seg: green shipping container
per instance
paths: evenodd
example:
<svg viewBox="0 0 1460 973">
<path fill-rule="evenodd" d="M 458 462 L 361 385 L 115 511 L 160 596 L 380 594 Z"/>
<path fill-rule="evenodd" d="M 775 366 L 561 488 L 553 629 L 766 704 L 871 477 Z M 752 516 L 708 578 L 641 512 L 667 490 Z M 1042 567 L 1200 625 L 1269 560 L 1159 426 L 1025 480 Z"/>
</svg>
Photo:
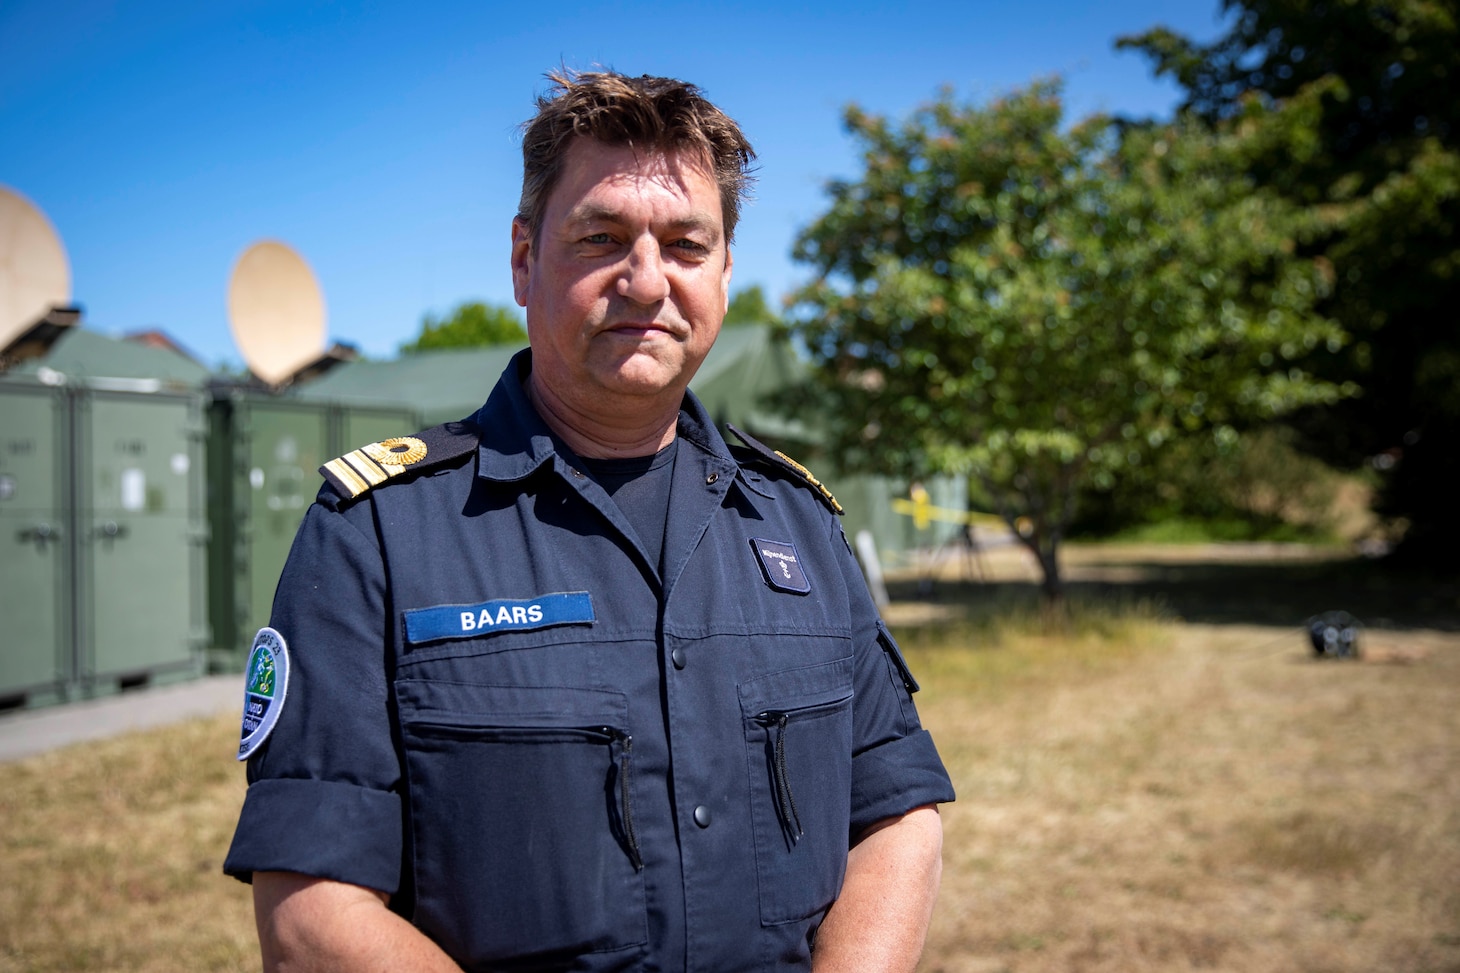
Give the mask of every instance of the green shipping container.
<svg viewBox="0 0 1460 973">
<path fill-rule="evenodd" d="M 0 641 L 0 706 L 51 701 L 62 698 L 74 669 L 69 590 L 72 578 L 68 516 L 67 444 L 68 402 L 63 391 L 36 384 L 0 384 L 0 616 L 6 620 L 6 634 Z"/>
<path fill-rule="evenodd" d="M 196 395 L 108 391 L 82 386 L 49 386 L 19 378 L 0 384 L 0 606 L 8 631 L 0 647 L 0 707 L 44 704 L 190 677 L 201 671 L 206 630 L 203 608 L 205 524 L 202 502 L 202 399 Z"/>
<path fill-rule="evenodd" d="M 368 407 L 285 399 L 244 391 L 217 392 L 210 408 L 209 465 L 209 607 L 213 668 L 240 671 L 256 630 L 268 622 L 276 586 L 298 526 L 322 483 L 318 470 L 323 463 L 358 446 L 394 436 L 409 435 L 420 427 L 416 411 L 407 407 Z"/>
</svg>

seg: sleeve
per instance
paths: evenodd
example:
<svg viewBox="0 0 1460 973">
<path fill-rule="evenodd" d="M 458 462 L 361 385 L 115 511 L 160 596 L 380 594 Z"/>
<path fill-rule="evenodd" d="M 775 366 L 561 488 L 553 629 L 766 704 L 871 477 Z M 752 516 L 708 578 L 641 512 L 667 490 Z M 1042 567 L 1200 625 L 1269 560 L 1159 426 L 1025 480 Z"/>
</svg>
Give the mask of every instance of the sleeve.
<svg viewBox="0 0 1460 973">
<path fill-rule="evenodd" d="M 369 503 L 339 510 L 317 503 L 305 515 L 275 592 L 271 625 L 283 638 L 289 669 L 284 697 L 272 732 L 248 760 L 248 789 L 223 871 L 246 882 L 259 870 L 290 871 L 359 885 L 393 894 L 399 886 L 402 850 L 401 768 L 394 741 L 388 684 L 387 585 Z"/>
<path fill-rule="evenodd" d="M 912 696 L 918 687 L 891 633 L 881 619 L 844 535 L 832 541 L 841 553 L 840 564 L 848 595 L 855 648 L 851 830 L 853 838 L 875 823 L 924 805 L 951 802 L 956 795 L 931 736 L 921 725 Z M 840 535 L 839 523 L 832 527 Z"/>
</svg>

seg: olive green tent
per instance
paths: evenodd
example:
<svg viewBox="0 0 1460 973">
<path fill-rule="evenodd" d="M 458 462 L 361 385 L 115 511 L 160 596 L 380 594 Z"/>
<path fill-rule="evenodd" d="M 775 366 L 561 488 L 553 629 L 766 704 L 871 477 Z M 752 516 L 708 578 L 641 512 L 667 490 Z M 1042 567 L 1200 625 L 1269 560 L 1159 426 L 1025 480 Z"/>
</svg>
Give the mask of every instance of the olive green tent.
<svg viewBox="0 0 1460 973">
<path fill-rule="evenodd" d="M 94 330 L 77 327 L 67 330 L 44 355 L 24 361 L 0 375 L 0 380 L 40 379 L 44 384 L 85 384 L 93 388 L 110 388 L 132 391 L 176 391 L 201 389 L 208 377 L 208 368 L 172 348 L 154 346 L 130 339 L 110 337 Z"/>
<path fill-rule="evenodd" d="M 315 380 L 291 387 L 288 395 L 311 401 L 329 401 L 342 404 L 407 404 L 419 414 L 424 425 L 433 425 L 466 417 L 480 408 L 506 365 L 521 345 L 418 352 L 387 361 L 361 360 L 340 364 Z M 402 435 L 414 430 L 401 430 Z"/>
<path fill-rule="evenodd" d="M 790 414 L 777 400 L 806 377 L 806 365 L 788 341 L 778 338 L 768 325 L 739 325 L 725 328 L 690 385 L 719 425 L 730 423 L 795 457 L 807 459 L 819 478 L 828 484 L 846 509 L 844 526 L 849 536 L 864 528 L 871 531 L 882 554 L 894 563 L 903 553 L 956 541 L 962 527 L 950 521 L 934 520 L 919 528 L 911 517 L 894 509 L 893 500 L 908 495 L 908 482 L 890 476 L 839 473 L 834 462 L 818 455 L 821 437 L 815 417 Z M 428 425 L 468 416 L 479 407 L 520 345 L 407 354 L 391 361 L 358 361 L 340 365 L 316 380 L 292 388 L 288 394 L 302 398 L 337 402 L 402 403 L 414 408 Z M 933 507 L 960 512 L 966 508 L 966 486 L 960 478 L 934 478 L 925 483 Z"/>
</svg>

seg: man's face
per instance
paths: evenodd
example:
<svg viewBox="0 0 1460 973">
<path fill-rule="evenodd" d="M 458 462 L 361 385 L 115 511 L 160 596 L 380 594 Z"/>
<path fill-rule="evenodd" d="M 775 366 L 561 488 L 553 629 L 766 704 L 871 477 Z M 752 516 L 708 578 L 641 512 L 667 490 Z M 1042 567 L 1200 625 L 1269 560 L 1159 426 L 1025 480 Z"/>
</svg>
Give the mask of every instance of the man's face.
<svg viewBox="0 0 1460 973">
<path fill-rule="evenodd" d="M 646 154 L 580 137 L 569 146 L 560 178 L 549 197 L 537 235 L 519 220 L 513 223 L 512 268 L 516 301 L 525 308 L 533 355 L 532 382 L 555 397 L 590 411 L 608 397 L 681 394 L 714 342 L 727 307 L 731 265 L 718 187 L 710 167 L 695 154 Z"/>
</svg>

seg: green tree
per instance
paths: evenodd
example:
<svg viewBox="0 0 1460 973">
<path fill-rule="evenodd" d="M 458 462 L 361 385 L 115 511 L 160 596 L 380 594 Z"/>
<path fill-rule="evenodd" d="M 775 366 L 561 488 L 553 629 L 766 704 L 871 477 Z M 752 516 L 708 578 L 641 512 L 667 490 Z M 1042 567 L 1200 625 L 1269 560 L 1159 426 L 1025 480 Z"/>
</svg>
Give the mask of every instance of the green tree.
<svg viewBox="0 0 1460 973">
<path fill-rule="evenodd" d="M 818 381 L 809 393 L 824 408 L 846 462 L 859 467 L 966 474 L 1040 562 L 1047 597 L 1062 595 L 1058 551 L 1082 486 L 1107 484 L 1175 438 L 1203 433 L 1231 440 L 1240 424 L 1341 395 L 1339 387 L 1314 380 L 1294 362 L 1318 345 L 1339 349 L 1344 335 L 1312 309 L 1326 283 L 1321 264 L 1292 256 L 1302 213 L 1270 192 L 1255 191 L 1243 172 L 1254 144 L 1299 129 L 1290 117 L 1255 110 L 1224 134 L 1189 125 L 1127 129 L 1100 116 L 1063 129 L 1058 84 L 1041 83 L 984 107 L 956 103 L 948 91 L 897 126 L 851 107 L 844 119 L 861 148 L 863 172 L 858 180 L 832 183 L 830 209 L 799 236 L 794 255 L 814 266 L 818 277 L 795 296 L 791 327 L 809 349 Z"/>
<path fill-rule="evenodd" d="M 421 330 L 416 339 L 401 346 L 402 353 L 410 354 L 422 351 L 526 343 L 527 335 L 515 308 L 499 305 L 488 305 L 482 302 L 463 302 L 444 318 L 439 318 L 429 312 L 423 317 Z"/>
<path fill-rule="evenodd" d="M 739 290 L 731 296 L 723 324 L 727 326 L 734 326 L 748 324 L 778 324 L 779 316 L 771 307 L 760 284 L 756 284 Z"/>
<path fill-rule="evenodd" d="M 1304 364 L 1330 380 L 1357 382 L 1361 395 L 1296 417 L 1309 447 L 1332 462 L 1354 466 L 1368 458 L 1387 474 L 1382 495 L 1383 511 L 1410 521 L 1405 548 L 1450 566 L 1460 537 L 1460 505 L 1454 501 L 1460 476 L 1460 329 L 1453 323 L 1460 300 L 1460 106 L 1460 20 L 1453 0 L 1224 0 L 1233 21 L 1227 35 L 1202 46 L 1162 28 L 1122 40 L 1120 45 L 1141 50 L 1187 90 L 1186 112 L 1217 126 L 1255 102 L 1275 106 L 1308 99 L 1317 105 L 1306 151 L 1290 155 L 1279 144 L 1253 158 L 1250 171 L 1258 183 L 1325 214 L 1302 250 L 1326 258 L 1334 268 L 1336 285 L 1319 307 L 1355 339 L 1336 354 L 1321 350 Z"/>
</svg>

